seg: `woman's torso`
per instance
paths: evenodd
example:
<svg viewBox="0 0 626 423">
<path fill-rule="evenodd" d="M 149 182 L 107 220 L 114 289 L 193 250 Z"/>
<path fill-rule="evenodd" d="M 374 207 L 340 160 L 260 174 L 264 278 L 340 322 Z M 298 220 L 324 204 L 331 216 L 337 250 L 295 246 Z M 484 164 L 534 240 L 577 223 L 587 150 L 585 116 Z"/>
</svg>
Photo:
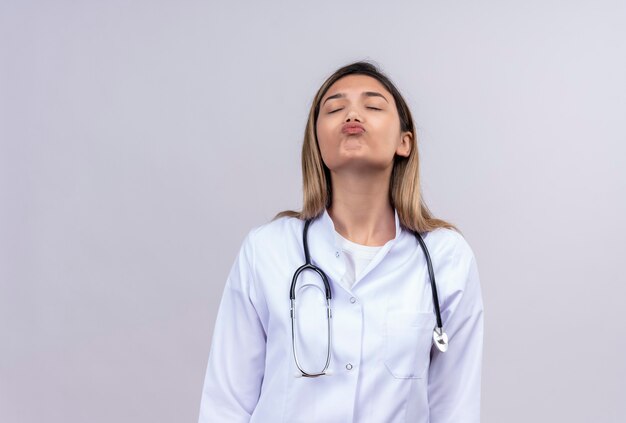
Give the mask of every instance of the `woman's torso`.
<svg viewBox="0 0 626 423">
<path fill-rule="evenodd" d="M 351 287 L 343 279 L 346 275 L 346 264 L 329 215 L 325 213 L 311 223 L 308 233 L 308 243 L 312 262 L 323 270 L 329 278 L 332 294 L 332 321 L 331 375 L 314 378 L 296 377 L 299 373 L 293 358 L 291 334 L 289 292 L 294 271 L 304 263 L 302 232 L 304 222 L 294 218 L 281 218 L 253 230 L 251 241 L 253 245 L 253 302 L 265 331 L 267 341 L 264 378 L 260 398 L 250 422 L 428 422 L 428 401 L 427 392 L 432 335 L 435 324 L 432 293 L 424 254 L 413 234 L 400 227 L 396 212 L 396 237 L 383 246 Z M 296 291 L 296 327 L 298 355 L 304 370 L 319 371 L 326 361 L 327 327 L 323 285 L 313 272 L 304 272 L 298 283 Z M 423 235 L 432 260 L 441 304 L 462 288 L 463 270 L 457 265 L 461 256 L 471 256 L 471 250 L 460 234 L 448 229 L 439 229 Z M 442 307 L 442 319 L 446 320 L 445 303 Z"/>
</svg>

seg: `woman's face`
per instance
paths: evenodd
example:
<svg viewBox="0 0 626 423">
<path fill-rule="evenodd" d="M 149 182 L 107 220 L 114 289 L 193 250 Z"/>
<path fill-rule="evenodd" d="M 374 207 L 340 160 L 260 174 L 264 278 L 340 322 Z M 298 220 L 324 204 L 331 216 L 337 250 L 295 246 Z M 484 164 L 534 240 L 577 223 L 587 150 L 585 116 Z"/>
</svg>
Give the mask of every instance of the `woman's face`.
<svg viewBox="0 0 626 423">
<path fill-rule="evenodd" d="M 393 97 L 378 80 L 369 75 L 347 75 L 336 81 L 327 91 L 321 101 L 316 127 L 319 146 L 323 161 L 331 171 L 340 172 L 345 170 L 370 171 L 391 169 L 395 155 L 409 156 L 412 136 L 410 132 L 401 132 L 397 108 Z"/>
</svg>

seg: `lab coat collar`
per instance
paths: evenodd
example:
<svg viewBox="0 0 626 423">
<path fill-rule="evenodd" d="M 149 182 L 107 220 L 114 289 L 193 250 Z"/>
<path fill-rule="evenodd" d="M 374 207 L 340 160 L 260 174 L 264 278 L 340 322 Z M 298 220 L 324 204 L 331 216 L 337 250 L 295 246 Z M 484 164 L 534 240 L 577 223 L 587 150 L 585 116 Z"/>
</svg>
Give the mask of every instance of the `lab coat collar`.
<svg viewBox="0 0 626 423">
<path fill-rule="evenodd" d="M 325 209 L 321 218 L 324 230 L 328 240 L 333 244 L 338 247 L 340 246 L 338 239 L 336 236 L 336 230 L 333 222 L 329 214 L 327 209 Z M 387 243 L 392 243 L 399 238 L 401 231 L 401 227 L 399 217 L 396 209 L 394 207 L 395 231 L 395 237 Z"/>
<path fill-rule="evenodd" d="M 395 231 L 395 237 L 384 244 L 377 254 L 354 283 L 351 289 L 344 286 L 348 291 L 352 291 L 358 285 L 360 280 L 362 279 L 383 260 L 389 251 L 402 235 L 402 229 L 397 211 L 394 207 Z M 337 233 L 333 222 L 326 208 L 321 217 L 322 232 L 324 237 L 324 241 L 333 246 L 332 254 L 338 257 L 341 253 L 341 242 Z M 338 280 L 343 276 L 346 269 L 344 260 L 340 260 L 335 274 L 335 269 L 331 270 L 329 269 Z"/>
</svg>

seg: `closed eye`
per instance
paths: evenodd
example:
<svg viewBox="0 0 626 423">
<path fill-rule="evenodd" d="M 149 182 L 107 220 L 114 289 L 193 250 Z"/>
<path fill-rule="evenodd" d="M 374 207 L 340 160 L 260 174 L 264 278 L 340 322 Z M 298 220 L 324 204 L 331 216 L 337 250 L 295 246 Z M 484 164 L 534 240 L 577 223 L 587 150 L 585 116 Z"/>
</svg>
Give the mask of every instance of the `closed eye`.
<svg viewBox="0 0 626 423">
<path fill-rule="evenodd" d="M 334 113 L 343 109 L 344 108 L 338 108 L 340 109 L 336 109 L 328 112 L 328 114 L 330 114 Z"/>
<path fill-rule="evenodd" d="M 366 108 L 370 109 L 375 110 L 382 110 L 382 109 L 374 107 L 369 106 Z"/>
</svg>

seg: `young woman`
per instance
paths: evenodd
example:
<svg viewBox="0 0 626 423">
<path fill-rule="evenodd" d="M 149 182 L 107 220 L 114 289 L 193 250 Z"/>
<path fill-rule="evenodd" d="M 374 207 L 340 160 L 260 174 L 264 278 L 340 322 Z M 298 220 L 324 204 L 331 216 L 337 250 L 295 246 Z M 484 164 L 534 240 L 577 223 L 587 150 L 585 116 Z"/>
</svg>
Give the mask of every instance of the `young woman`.
<svg viewBox="0 0 626 423">
<path fill-rule="evenodd" d="M 474 423 L 480 421 L 480 392 L 483 333 L 483 305 L 477 265 L 472 249 L 454 225 L 433 217 L 421 197 L 417 144 L 414 124 L 408 106 L 392 82 L 371 63 L 359 62 L 340 68 L 325 81 L 314 98 L 306 128 L 302 152 L 304 202 L 301 212 L 285 211 L 247 234 L 227 280 L 216 321 L 201 401 L 199 423 L 218 422 L 304 422 L 327 423 L 366 422 Z"/>
</svg>

